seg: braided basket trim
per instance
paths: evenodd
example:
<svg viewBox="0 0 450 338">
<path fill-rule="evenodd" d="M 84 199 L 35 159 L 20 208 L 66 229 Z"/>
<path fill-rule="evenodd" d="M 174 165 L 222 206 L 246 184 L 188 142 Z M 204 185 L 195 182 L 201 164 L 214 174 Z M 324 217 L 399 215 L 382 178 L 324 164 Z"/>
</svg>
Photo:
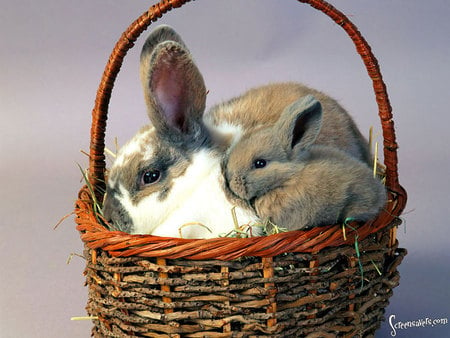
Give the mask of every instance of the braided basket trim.
<svg viewBox="0 0 450 338">
<path fill-rule="evenodd" d="M 76 215 L 77 229 L 81 234 L 81 238 L 89 248 L 109 251 L 112 256 L 120 257 L 137 256 L 143 257 L 182 258 L 198 260 L 209 259 L 231 260 L 246 256 L 272 257 L 287 252 L 299 252 L 312 253 L 317 252 L 327 247 L 335 247 L 343 245 L 354 245 L 356 235 L 361 240 L 392 223 L 397 225 L 401 223 L 400 219 L 394 216 L 399 211 L 396 210 L 400 205 L 393 200 L 387 205 L 393 208 L 388 211 L 384 211 L 373 221 L 368 222 L 358 228 L 356 232 L 348 229 L 345 240 L 340 225 L 333 225 L 318 227 L 303 231 L 291 231 L 267 236 L 244 238 L 223 237 L 210 239 L 190 239 L 163 237 L 148 235 L 133 235 L 118 231 L 109 231 L 103 225 L 99 224 L 92 210 L 92 204 L 91 195 L 86 187 L 80 191 L 80 197 L 77 202 Z"/>
</svg>

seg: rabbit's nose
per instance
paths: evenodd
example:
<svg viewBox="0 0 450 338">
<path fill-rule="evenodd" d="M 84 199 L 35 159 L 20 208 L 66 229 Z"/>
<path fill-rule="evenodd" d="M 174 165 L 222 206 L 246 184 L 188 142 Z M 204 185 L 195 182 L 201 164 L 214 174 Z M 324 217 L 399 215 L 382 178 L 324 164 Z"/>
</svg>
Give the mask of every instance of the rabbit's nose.
<svg viewBox="0 0 450 338">
<path fill-rule="evenodd" d="M 131 232 L 133 227 L 133 223 L 131 218 L 128 213 L 118 199 L 114 196 L 110 194 L 107 194 L 104 201 L 102 210 L 103 214 L 103 217 L 110 227 L 116 230 L 120 230 L 126 232 Z"/>
</svg>

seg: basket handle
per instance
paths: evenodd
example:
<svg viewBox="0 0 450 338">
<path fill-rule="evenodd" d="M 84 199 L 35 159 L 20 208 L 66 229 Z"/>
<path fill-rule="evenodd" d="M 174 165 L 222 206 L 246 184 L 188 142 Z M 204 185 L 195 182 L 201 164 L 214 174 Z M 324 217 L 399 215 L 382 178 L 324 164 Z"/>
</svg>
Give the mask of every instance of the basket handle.
<svg viewBox="0 0 450 338">
<path fill-rule="evenodd" d="M 97 199 L 101 201 L 105 187 L 105 170 L 106 166 L 104 153 L 105 145 L 105 134 L 108 108 L 114 83 L 126 54 L 143 31 L 147 29 L 150 24 L 172 9 L 182 6 L 191 0 L 161 0 L 130 25 L 117 42 L 106 65 L 98 90 L 92 115 L 89 173 L 89 181 L 95 191 Z M 398 146 L 396 141 L 392 111 L 387 92 L 378 63 L 369 46 L 356 27 L 345 15 L 324 0 L 296 0 L 302 3 L 306 3 L 325 14 L 343 28 L 352 40 L 366 67 L 368 74 L 372 80 L 383 133 L 384 155 L 384 163 L 386 167 L 386 186 L 400 198 L 399 204 L 406 204 L 406 193 L 399 183 L 398 176 L 398 161 L 397 152 Z"/>
</svg>

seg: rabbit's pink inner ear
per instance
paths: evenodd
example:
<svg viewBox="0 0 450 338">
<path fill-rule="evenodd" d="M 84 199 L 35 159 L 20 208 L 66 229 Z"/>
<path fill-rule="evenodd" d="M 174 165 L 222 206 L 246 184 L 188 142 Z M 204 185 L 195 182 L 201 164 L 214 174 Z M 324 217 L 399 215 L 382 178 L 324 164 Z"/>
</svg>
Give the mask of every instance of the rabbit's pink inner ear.
<svg viewBox="0 0 450 338">
<path fill-rule="evenodd" d="M 172 41 L 167 41 L 158 45 L 152 55 L 148 76 L 144 74 L 144 89 L 149 106 L 149 114 L 150 118 L 155 125 L 169 126 L 184 133 L 188 133 L 192 123 L 201 119 L 206 101 L 206 91 L 203 79 L 199 71 L 191 58 L 190 54 L 184 47 L 177 43 Z"/>
<path fill-rule="evenodd" d="M 159 65 L 158 69 L 154 70 L 152 78 L 153 85 L 153 91 L 161 114 L 167 124 L 181 131 L 186 131 L 186 118 L 188 103 L 186 84 L 186 80 L 178 67 L 170 62 Z"/>
</svg>

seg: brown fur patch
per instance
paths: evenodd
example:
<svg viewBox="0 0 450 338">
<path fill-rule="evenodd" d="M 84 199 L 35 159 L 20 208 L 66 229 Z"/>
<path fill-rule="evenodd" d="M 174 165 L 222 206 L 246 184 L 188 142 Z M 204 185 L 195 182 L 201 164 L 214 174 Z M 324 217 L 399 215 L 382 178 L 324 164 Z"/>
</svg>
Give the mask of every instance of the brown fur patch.
<svg viewBox="0 0 450 338">
<path fill-rule="evenodd" d="M 135 195 L 133 197 L 133 202 L 135 205 L 139 203 L 139 201 L 152 194 L 158 193 L 158 199 L 162 201 L 167 197 L 174 184 L 174 180 L 183 175 L 189 166 L 190 160 L 186 157 L 181 155 L 176 149 L 167 147 L 156 148 L 155 156 L 152 160 L 152 164 L 148 167 L 154 168 L 153 167 L 161 172 L 161 176 L 159 181 L 153 184 L 148 185 L 137 190 Z"/>
<path fill-rule="evenodd" d="M 368 143 L 359 131 L 354 122 L 342 106 L 335 100 L 323 93 L 298 83 L 275 83 L 249 90 L 241 96 L 216 106 L 211 109 L 208 117 L 214 126 L 225 122 L 230 124 L 241 125 L 249 133 L 254 133 L 254 129 L 260 126 L 273 126 L 285 108 L 301 97 L 311 94 L 322 104 L 323 114 L 323 125 L 315 144 L 324 145 L 336 147 L 353 156 L 369 164 L 372 162 L 368 147 Z"/>
<path fill-rule="evenodd" d="M 134 151 L 129 151 L 127 148 L 133 147 L 133 140 L 122 149 L 123 154 L 118 154 L 124 158 L 118 158 L 117 165 L 113 166 L 109 175 L 110 180 L 115 185 L 119 183 L 129 192 L 134 206 L 145 197 L 155 193 L 159 194 L 158 198 L 161 200 L 165 199 L 173 184 L 173 180 L 183 175 L 190 163 L 190 158 L 182 150 L 159 139 L 152 127 L 146 126 L 140 130 L 134 141 L 140 143 L 134 146 Z M 161 176 L 159 180 L 153 184 L 145 185 L 141 185 L 141 177 L 145 172 L 151 170 L 158 170 Z M 143 133 L 149 133 L 144 136 Z"/>
</svg>

